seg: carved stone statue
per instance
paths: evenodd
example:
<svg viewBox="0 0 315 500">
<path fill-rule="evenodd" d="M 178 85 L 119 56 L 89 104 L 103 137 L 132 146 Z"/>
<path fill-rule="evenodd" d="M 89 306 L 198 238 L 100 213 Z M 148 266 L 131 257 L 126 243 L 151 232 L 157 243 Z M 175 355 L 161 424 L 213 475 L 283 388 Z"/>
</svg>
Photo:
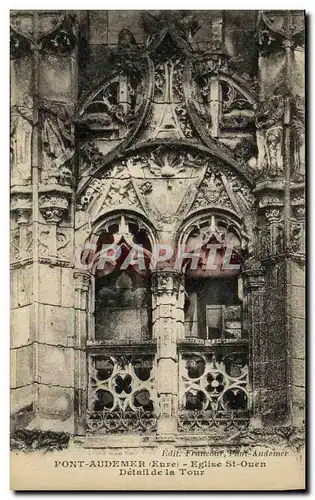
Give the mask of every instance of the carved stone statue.
<svg viewBox="0 0 315 500">
<path fill-rule="evenodd" d="M 258 150 L 258 167 L 268 176 L 282 175 L 283 170 L 283 166 L 282 149 L 283 137 L 282 120 L 284 112 L 284 98 L 281 96 L 275 96 L 270 99 L 259 104 L 256 110 L 257 140 Z"/>
<path fill-rule="evenodd" d="M 12 184 L 27 184 L 31 179 L 31 147 L 33 124 L 33 99 L 29 94 L 25 93 L 22 101 L 14 106 L 11 110 L 10 139 L 11 139 L 10 150 Z"/>
<path fill-rule="evenodd" d="M 297 95 L 293 102 L 292 111 L 292 130 L 294 149 L 294 176 L 304 178 L 305 174 L 305 128 L 304 99 L 298 96 Z"/>
<path fill-rule="evenodd" d="M 42 181 L 47 184 L 56 184 L 67 185 L 71 184 L 72 178 L 72 171 L 71 160 L 74 154 L 72 127 L 68 113 L 64 107 L 58 103 L 48 103 L 46 100 L 43 104 L 44 118 L 42 132 L 43 156 L 43 165 Z"/>
<path fill-rule="evenodd" d="M 263 165 L 267 172 L 271 175 L 275 175 L 280 174 L 283 170 L 282 147 L 282 127 L 276 126 L 268 129 L 265 135 L 265 160 Z"/>
</svg>

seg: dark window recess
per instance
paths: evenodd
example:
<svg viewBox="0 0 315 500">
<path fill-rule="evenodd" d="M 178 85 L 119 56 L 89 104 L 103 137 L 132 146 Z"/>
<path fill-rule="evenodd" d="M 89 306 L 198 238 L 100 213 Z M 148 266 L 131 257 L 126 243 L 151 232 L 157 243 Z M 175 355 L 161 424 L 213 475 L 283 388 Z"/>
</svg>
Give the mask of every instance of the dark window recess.
<svg viewBox="0 0 315 500">
<path fill-rule="evenodd" d="M 147 278 L 134 271 L 130 270 L 131 271 L 115 272 L 96 281 L 95 316 L 95 338 L 98 340 L 131 340 L 140 341 L 150 339 L 151 323 L 151 297 Z"/>
<path fill-rule="evenodd" d="M 215 278 L 196 279 L 186 278 L 185 320 L 185 337 L 197 337 L 211 340 L 233 338 L 237 339 L 241 337 L 241 303 L 238 296 L 238 277 L 213 279 Z"/>
</svg>

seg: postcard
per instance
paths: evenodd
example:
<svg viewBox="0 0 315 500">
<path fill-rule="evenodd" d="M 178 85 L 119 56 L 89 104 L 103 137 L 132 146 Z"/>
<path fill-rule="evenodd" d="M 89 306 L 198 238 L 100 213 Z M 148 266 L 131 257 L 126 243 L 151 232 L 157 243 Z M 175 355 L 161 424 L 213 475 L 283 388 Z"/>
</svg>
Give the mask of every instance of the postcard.
<svg viewBox="0 0 315 500">
<path fill-rule="evenodd" d="M 10 14 L 10 122 L 11 224 L 11 489 L 16 490 L 229 490 L 305 490 L 305 12 L 300 10 L 147 10 L 17 10 Z"/>
</svg>

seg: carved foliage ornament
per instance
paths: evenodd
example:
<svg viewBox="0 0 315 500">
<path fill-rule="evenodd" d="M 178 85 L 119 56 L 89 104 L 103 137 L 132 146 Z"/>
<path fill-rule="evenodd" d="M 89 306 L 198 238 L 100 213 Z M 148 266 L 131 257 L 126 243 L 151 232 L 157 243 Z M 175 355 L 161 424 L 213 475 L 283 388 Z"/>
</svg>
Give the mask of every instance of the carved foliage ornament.
<svg viewBox="0 0 315 500">
<path fill-rule="evenodd" d="M 105 205 L 109 207 L 116 205 L 121 205 L 121 204 L 134 206 L 139 205 L 138 199 L 136 194 L 133 188 L 132 181 L 129 179 L 118 179 L 112 181 L 111 186 L 109 192 L 105 201 Z"/>
<path fill-rule="evenodd" d="M 85 210 L 88 206 L 91 202 L 92 203 L 95 198 L 99 196 L 99 195 L 109 182 L 107 176 L 108 178 L 108 172 L 106 176 L 106 174 L 100 179 L 93 179 L 92 181 L 84 192 L 79 201 L 77 204 L 76 208 L 79 210 Z"/>
<path fill-rule="evenodd" d="M 55 228 L 51 226 L 45 226 L 42 228 L 40 227 L 38 242 L 39 244 L 39 253 L 40 257 L 46 257 L 55 259 L 57 258 L 61 260 L 69 260 L 70 257 L 69 252 L 69 245 L 70 241 L 69 230 L 68 228 Z M 56 212 L 50 212 L 52 213 L 45 212 L 47 222 L 53 224 L 57 224 L 61 220 L 63 214 L 61 212 L 61 219 Z"/>
<path fill-rule="evenodd" d="M 91 174 L 95 170 L 104 162 L 105 156 L 101 153 L 99 149 L 96 145 L 94 141 L 89 141 L 81 145 L 80 150 L 81 156 L 83 163 L 84 169 L 88 167 Z"/>
<path fill-rule="evenodd" d="M 18 193 L 20 194 L 15 194 L 11 196 L 10 210 L 14 215 L 18 224 L 24 224 L 29 222 L 31 217 L 32 209 L 32 198 L 30 194 L 26 194 Z"/>
<path fill-rule="evenodd" d="M 191 151 L 187 152 L 183 152 L 177 148 L 169 146 L 159 146 L 150 150 L 145 150 L 139 155 L 132 157 L 126 161 L 131 172 L 133 167 L 133 166 L 141 164 L 141 168 L 147 168 L 152 176 L 164 178 L 171 178 L 182 177 L 189 174 L 190 170 L 197 168 L 205 164 L 208 158 L 204 154 Z"/>
<path fill-rule="evenodd" d="M 305 255 L 305 225 L 303 220 L 301 216 L 301 220 L 297 222 L 293 222 L 291 223 L 290 234 L 290 250 L 295 254 Z"/>
<path fill-rule="evenodd" d="M 11 261 L 15 262 L 31 258 L 33 253 L 33 232 L 30 226 L 24 225 L 28 222 L 23 213 L 23 225 L 16 229 L 11 232 L 10 253 Z M 19 214 L 16 215 L 19 217 Z"/>
<path fill-rule="evenodd" d="M 280 94 L 278 95 L 273 95 L 270 99 L 259 102 L 256 107 L 256 124 L 258 129 L 267 129 L 274 125 L 279 124 L 283 118 L 284 112 L 284 96 Z"/>
</svg>

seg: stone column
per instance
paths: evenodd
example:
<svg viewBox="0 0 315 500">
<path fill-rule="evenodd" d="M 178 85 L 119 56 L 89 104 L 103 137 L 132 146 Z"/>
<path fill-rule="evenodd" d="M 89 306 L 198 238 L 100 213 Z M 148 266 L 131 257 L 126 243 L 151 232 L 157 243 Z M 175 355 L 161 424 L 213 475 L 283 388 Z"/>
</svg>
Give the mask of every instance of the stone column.
<svg viewBox="0 0 315 500">
<path fill-rule="evenodd" d="M 267 370 L 265 379 L 270 394 L 269 413 L 273 420 L 285 410 L 290 412 L 290 420 L 298 424 L 304 419 L 305 391 L 304 355 L 305 349 L 304 320 L 304 226 L 299 219 L 300 210 L 298 206 L 303 206 L 305 165 L 304 102 L 305 85 L 304 80 L 304 11 L 261 11 L 258 30 L 260 50 L 259 61 L 260 98 L 264 113 L 257 119 L 258 131 L 259 165 L 269 179 L 270 197 L 272 189 L 278 200 L 269 200 L 264 215 L 268 222 L 266 231 L 267 239 L 265 247 L 270 247 L 269 254 L 263 258 L 266 269 L 266 312 L 265 335 L 269 353 L 265 352 Z M 278 211 L 280 207 L 283 215 L 279 225 Z M 270 177 L 275 177 L 272 183 Z"/>
<path fill-rule="evenodd" d="M 12 195 L 11 200 L 11 267 L 10 277 L 11 281 L 11 341 L 10 345 L 11 363 L 11 429 L 28 424 L 34 418 L 33 393 L 33 383 L 34 379 L 33 368 L 33 354 L 31 321 L 32 299 L 32 248 L 33 238 L 32 227 L 30 223 L 32 212 L 32 203 L 31 194 L 19 194 Z"/>
<path fill-rule="evenodd" d="M 290 331 L 288 350 L 290 357 L 289 371 L 290 377 L 290 397 L 292 421 L 294 425 L 301 425 L 305 419 L 305 325 L 305 213 L 304 186 L 300 186 L 300 189 L 295 189 L 291 196 L 292 200 L 292 212 L 288 266 L 287 295 L 288 308 L 287 311 L 287 319 Z"/>
<path fill-rule="evenodd" d="M 263 365 L 261 357 L 261 348 L 263 331 L 262 326 L 263 319 L 262 314 L 264 306 L 263 287 L 264 289 L 264 275 L 262 267 L 258 260 L 252 257 L 247 262 L 243 273 L 244 293 L 244 317 L 243 326 L 245 331 L 249 337 L 249 366 L 250 398 L 251 424 L 256 427 L 261 425 L 262 421 L 261 417 L 262 409 L 262 377 Z"/>
<path fill-rule="evenodd" d="M 14 238 L 17 244 L 19 231 L 20 243 L 16 245 L 19 256 L 12 278 L 13 320 L 15 324 L 12 337 L 15 347 L 25 347 L 25 359 L 18 358 L 16 363 L 17 385 L 13 392 L 12 412 L 17 413 L 28 408 L 32 408 L 32 416 L 29 420 L 28 427 L 43 430 L 74 432 L 73 406 L 74 389 L 73 300 L 73 201 L 74 197 L 73 180 L 74 132 L 72 120 L 77 98 L 77 46 L 78 18 L 74 12 L 60 11 L 28 11 L 11 13 L 12 57 L 12 88 L 11 103 L 13 112 L 11 138 L 12 175 L 11 180 L 12 194 L 26 198 L 32 214 L 30 231 L 23 221 L 18 231 L 14 229 Z M 30 233 L 32 238 L 30 259 L 21 261 L 20 242 L 30 241 Z M 17 209 L 17 199 L 12 201 L 12 208 Z"/>
<path fill-rule="evenodd" d="M 157 341 L 157 361 L 158 393 L 160 405 L 160 414 L 158 420 L 158 435 L 163 440 L 171 440 L 176 432 L 177 428 L 178 396 L 178 366 L 177 341 L 179 334 L 179 317 L 178 302 L 181 277 L 180 273 L 172 269 L 165 268 L 156 270 L 152 275 L 153 325 L 153 336 Z"/>
<path fill-rule="evenodd" d="M 34 370 L 35 361 L 34 350 L 34 331 L 32 322 L 34 298 L 33 281 L 33 256 L 34 228 L 32 224 L 34 204 L 32 189 L 32 171 L 34 164 L 34 158 L 32 146 L 34 139 L 34 125 L 36 121 L 36 114 L 34 107 L 33 93 L 36 88 L 33 81 L 34 67 L 30 39 L 24 36 L 27 27 L 32 26 L 32 15 L 27 10 L 21 15 L 11 10 L 10 17 L 10 42 L 11 47 L 10 56 L 11 61 L 10 74 L 10 102 L 11 106 L 10 123 L 11 222 L 10 228 L 11 236 L 11 246 L 10 250 L 11 266 L 10 278 L 11 290 L 11 406 L 11 429 L 18 427 L 26 427 L 34 420 L 36 411 L 34 401 L 35 397 Z"/>
<path fill-rule="evenodd" d="M 74 331 L 74 364 L 75 368 L 74 373 L 74 422 L 76 435 L 85 435 L 85 417 L 87 402 L 87 394 L 86 390 L 87 384 L 86 375 L 87 377 L 86 362 L 86 349 L 85 351 L 87 336 L 88 308 L 89 292 L 92 278 L 90 274 L 86 272 L 74 271 L 74 288 L 75 292 L 74 301 L 74 322 L 75 326 Z"/>
<path fill-rule="evenodd" d="M 275 182 L 270 180 L 259 183 L 256 187 L 258 206 L 258 223 L 256 252 L 257 258 L 263 266 L 265 282 L 263 290 L 263 304 L 255 313 L 261 324 L 261 329 L 259 353 L 260 401 L 260 409 L 262 421 L 266 423 L 284 422 L 287 418 L 288 412 L 288 398 L 289 376 L 287 367 L 288 363 L 288 344 L 289 328 L 286 316 L 287 300 L 286 296 L 287 268 L 285 245 L 285 220 L 286 216 L 284 204 L 285 197 L 284 192 L 284 184 L 282 180 Z"/>
</svg>

